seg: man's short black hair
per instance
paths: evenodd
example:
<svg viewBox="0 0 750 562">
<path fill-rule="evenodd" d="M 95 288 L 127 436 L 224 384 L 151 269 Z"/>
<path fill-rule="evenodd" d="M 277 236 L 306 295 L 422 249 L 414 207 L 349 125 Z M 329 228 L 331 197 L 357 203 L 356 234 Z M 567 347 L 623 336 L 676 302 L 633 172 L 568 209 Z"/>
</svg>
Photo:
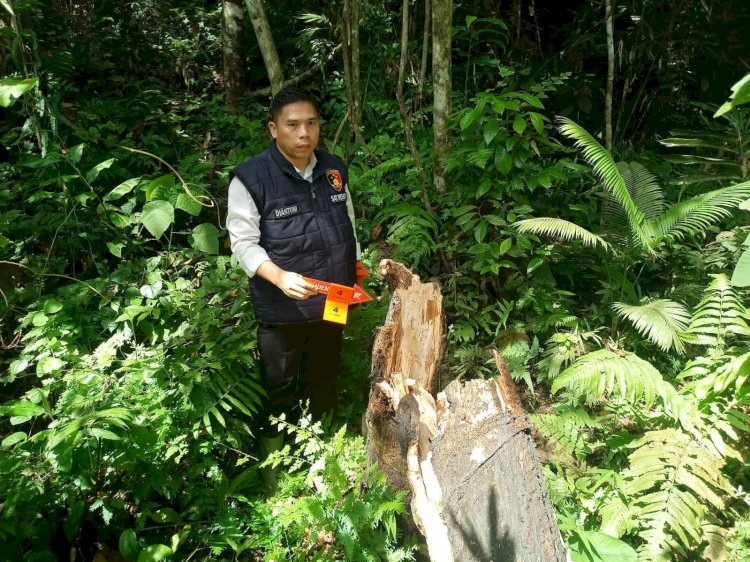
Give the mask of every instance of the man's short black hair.
<svg viewBox="0 0 750 562">
<path fill-rule="evenodd" d="M 288 86 L 276 93 L 271 102 L 269 110 L 270 114 L 270 120 L 275 122 L 285 106 L 299 102 L 309 102 L 314 106 L 316 113 L 320 113 L 316 98 L 308 91 L 292 86 Z"/>
</svg>

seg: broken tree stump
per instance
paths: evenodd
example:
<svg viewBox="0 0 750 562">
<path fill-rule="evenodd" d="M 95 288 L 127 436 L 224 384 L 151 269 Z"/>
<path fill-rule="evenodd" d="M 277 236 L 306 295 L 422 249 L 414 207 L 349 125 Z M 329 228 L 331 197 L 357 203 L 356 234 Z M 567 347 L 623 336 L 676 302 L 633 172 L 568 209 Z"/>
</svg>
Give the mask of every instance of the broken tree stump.
<svg viewBox="0 0 750 562">
<path fill-rule="evenodd" d="M 369 463 L 377 462 L 391 486 L 410 492 L 412 517 L 425 537 L 430 558 L 434 562 L 565 561 L 565 552 L 538 460 L 529 422 L 513 382 L 499 354 L 494 352 L 500 375 L 492 380 L 453 381 L 434 398 L 435 377 L 443 349 L 444 332 L 440 289 L 435 283 L 424 284 L 404 266 L 385 259 L 380 267 L 389 285 L 391 300 L 386 321 L 376 334 L 373 350 L 370 397 L 365 418 Z"/>
</svg>

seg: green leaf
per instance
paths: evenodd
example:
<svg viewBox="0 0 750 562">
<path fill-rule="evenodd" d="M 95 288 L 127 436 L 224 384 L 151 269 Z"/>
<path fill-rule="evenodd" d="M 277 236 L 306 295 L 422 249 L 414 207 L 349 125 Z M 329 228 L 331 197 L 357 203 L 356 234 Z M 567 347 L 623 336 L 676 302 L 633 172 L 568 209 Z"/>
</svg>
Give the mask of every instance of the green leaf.
<svg viewBox="0 0 750 562">
<path fill-rule="evenodd" d="M 518 114 L 515 118 L 513 124 L 513 128 L 516 133 L 521 134 L 524 132 L 527 126 L 526 122 L 522 115 Z"/>
<path fill-rule="evenodd" d="M 68 515 L 65 520 L 63 526 L 65 535 L 70 543 L 77 536 L 80 530 L 82 520 L 85 506 L 83 501 L 79 500 L 73 504 Z"/>
<path fill-rule="evenodd" d="M 535 129 L 538 134 L 542 134 L 544 129 L 544 118 L 541 114 L 534 112 L 529 112 L 528 114 Z"/>
<path fill-rule="evenodd" d="M 517 95 L 527 103 L 532 106 L 539 109 L 544 109 L 544 105 L 537 97 L 530 94 L 526 92 L 519 92 Z"/>
<path fill-rule="evenodd" d="M 149 545 L 141 551 L 137 559 L 137 562 L 158 562 L 172 555 L 173 553 L 172 549 L 163 544 Z"/>
<path fill-rule="evenodd" d="M 501 127 L 499 121 L 496 119 L 489 119 L 485 124 L 483 128 L 483 135 L 485 142 L 488 146 L 496 137 L 500 131 Z"/>
<path fill-rule="evenodd" d="M 580 240 L 584 245 L 594 247 L 598 245 L 605 249 L 609 249 L 609 244 L 604 239 L 573 223 L 557 218 L 540 217 L 538 218 L 526 219 L 514 223 L 513 226 L 521 233 L 525 233 L 529 232 L 534 234 L 548 236 L 559 239 L 568 240 Z"/>
<path fill-rule="evenodd" d="M 150 516 L 155 522 L 160 523 L 174 523 L 179 521 L 179 516 L 175 510 L 170 508 L 164 508 L 151 513 Z"/>
<path fill-rule="evenodd" d="M 590 543 L 599 559 L 605 562 L 638 562 L 638 557 L 636 551 L 628 544 L 616 538 L 601 532 L 592 532 L 588 537 Z"/>
<path fill-rule="evenodd" d="M 49 356 L 42 359 L 38 364 L 37 368 L 37 372 L 41 372 L 43 374 L 49 374 L 60 369 L 62 366 L 62 361 L 55 357 L 49 357 Z"/>
<path fill-rule="evenodd" d="M 531 273 L 544 263 L 545 259 L 541 257 L 534 257 L 529 263 L 527 269 L 527 274 Z"/>
<path fill-rule="evenodd" d="M 45 314 L 54 314 L 58 312 L 63 308 L 63 304 L 56 300 L 52 299 L 49 299 L 45 301 L 43 308 Z"/>
<path fill-rule="evenodd" d="M 2 248 L 7 247 L 10 242 L 8 238 L 1 234 L 0 235 L 0 248 Z"/>
<path fill-rule="evenodd" d="M 13 10 L 12 7 L 8 1 L 9 0 L 0 0 L 0 5 L 2 5 L 8 12 L 11 16 L 15 15 Z"/>
<path fill-rule="evenodd" d="M 219 240 L 220 232 L 213 224 L 207 223 L 203 223 L 194 228 L 190 237 L 189 236 L 189 241 L 196 250 L 205 252 L 211 254 L 218 254 L 219 248 Z"/>
<path fill-rule="evenodd" d="M 141 215 L 141 221 L 145 228 L 156 238 L 159 239 L 174 221 L 174 207 L 167 201 L 157 200 L 155 201 L 150 201 L 144 205 Z"/>
<path fill-rule="evenodd" d="M 512 239 L 510 238 L 506 238 L 500 245 L 499 251 L 499 255 L 502 255 L 508 252 L 512 246 Z"/>
<path fill-rule="evenodd" d="M 7 77 L 7 78 L 0 79 L 0 107 L 9 107 L 13 101 L 31 89 L 37 84 L 38 78 L 20 79 Z"/>
<path fill-rule="evenodd" d="M 10 401 L 0 406 L 0 415 L 7 416 L 33 417 L 44 413 L 44 409 L 39 405 L 29 401 L 25 401 L 13 400 L 15 401 Z"/>
<path fill-rule="evenodd" d="M 24 371 L 28 367 L 29 363 L 28 359 L 23 358 L 13 361 L 10 366 L 10 374 L 14 376 Z"/>
<path fill-rule="evenodd" d="M 123 243 L 119 243 L 107 242 L 106 245 L 110 252 L 116 257 L 121 258 L 122 256 L 122 248 L 126 245 Z"/>
<path fill-rule="evenodd" d="M 8 448 L 20 442 L 25 441 L 27 437 L 26 433 L 22 432 L 16 432 L 9 435 L 4 438 L 1 444 L 2 448 Z"/>
<path fill-rule="evenodd" d="M 77 164 L 80 160 L 82 156 L 85 145 L 84 143 L 80 143 L 72 148 L 68 152 L 68 158 L 73 164 Z"/>
<path fill-rule="evenodd" d="M 104 202 L 115 200 L 131 192 L 139 183 L 141 179 L 139 176 L 135 178 L 131 178 L 123 182 L 117 186 L 103 197 Z"/>
<path fill-rule="evenodd" d="M 467 28 L 470 27 L 473 22 L 477 20 L 477 16 L 473 16 L 469 15 L 470 16 L 466 16 L 465 20 L 466 22 L 466 26 Z"/>
<path fill-rule="evenodd" d="M 127 529 L 120 535 L 119 542 L 119 552 L 124 558 L 130 562 L 134 562 L 137 558 L 140 549 L 136 533 L 133 529 Z"/>
<path fill-rule="evenodd" d="M 115 160 L 114 158 L 111 158 L 102 162 L 101 162 L 92 168 L 86 173 L 85 177 L 87 182 L 90 183 L 94 182 L 98 177 L 102 170 L 107 169 L 111 167 Z"/>
<path fill-rule="evenodd" d="M 739 259 L 732 275 L 731 284 L 736 287 L 746 287 L 750 286 L 750 248 L 746 248 Z"/>
<path fill-rule="evenodd" d="M 36 312 L 32 318 L 32 322 L 33 326 L 38 327 L 44 326 L 48 320 L 48 316 L 41 312 Z"/>
<path fill-rule="evenodd" d="M 732 109 L 740 105 L 750 102 L 750 74 L 747 75 L 731 87 L 732 93 L 729 101 L 725 102 L 717 111 L 713 117 L 718 117 Z"/>
<path fill-rule="evenodd" d="M 184 192 L 177 195 L 175 207 L 186 212 L 193 216 L 197 216 L 201 213 L 202 205 Z"/>
<path fill-rule="evenodd" d="M 171 189 L 174 185 L 174 177 L 168 174 L 159 177 L 151 181 L 146 187 L 146 200 L 149 201 L 156 199 L 168 199 Z"/>
</svg>

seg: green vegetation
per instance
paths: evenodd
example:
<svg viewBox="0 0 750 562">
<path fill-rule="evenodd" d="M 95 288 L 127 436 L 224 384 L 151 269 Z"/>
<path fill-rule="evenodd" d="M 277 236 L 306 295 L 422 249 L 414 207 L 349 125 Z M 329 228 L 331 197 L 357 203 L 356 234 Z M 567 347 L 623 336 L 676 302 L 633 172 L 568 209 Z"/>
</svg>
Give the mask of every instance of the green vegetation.
<svg viewBox="0 0 750 562">
<path fill-rule="evenodd" d="M 615 6 L 614 143 L 605 149 L 606 39 L 603 2 L 537 6 L 521 1 L 490 9 L 485 2 L 453 2 L 451 146 L 445 190 L 434 188 L 432 77 L 421 72 L 424 2 L 413 2 L 402 108 L 397 97 L 402 3 L 346 1 L 360 11 L 357 84 L 351 84 L 338 45 L 351 24 L 340 2 L 297 3 L 281 0 L 266 7 L 284 72 L 320 94 L 325 145 L 348 162 L 366 265 L 374 272 L 381 257 L 396 258 L 443 287 L 449 335 L 439 381 L 495 375 L 486 348 L 500 348 L 543 440 L 544 471 L 564 537 L 574 560 L 746 560 L 750 554 L 750 386 L 750 229 L 750 81 L 740 56 L 750 15 L 744 1 L 670 2 L 643 0 Z M 267 145 L 264 121 L 270 81 L 248 17 L 240 41 L 241 92 L 232 107 L 222 60 L 223 15 L 230 4 L 194 0 L 66 3 L 37 0 L 0 0 L 0 544 L 0 561 L 89 560 L 112 549 L 131 562 L 173 560 L 413 560 L 421 546 L 406 525 L 404 495 L 389 488 L 376 467 L 367 469 L 360 419 L 367 402 L 370 336 L 386 315 L 386 300 L 354 309 L 347 329 L 340 415 L 323 423 L 277 419 L 288 436 L 285 448 L 270 458 L 286 472 L 275 497 L 263 497 L 253 419 L 265 396 L 258 382 L 255 327 L 245 274 L 231 258 L 223 222 L 229 170 Z M 356 119 L 348 109 L 357 89 L 364 99 Z M 381 295 L 380 281 L 370 278 L 368 289 Z"/>
</svg>

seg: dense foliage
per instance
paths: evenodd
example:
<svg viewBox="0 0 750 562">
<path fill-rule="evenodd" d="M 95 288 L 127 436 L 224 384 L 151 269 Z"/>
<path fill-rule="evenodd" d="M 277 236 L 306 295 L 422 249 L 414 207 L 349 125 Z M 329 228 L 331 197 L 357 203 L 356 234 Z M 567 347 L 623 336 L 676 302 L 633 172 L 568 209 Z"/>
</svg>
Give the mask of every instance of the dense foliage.
<svg viewBox="0 0 750 562">
<path fill-rule="evenodd" d="M 304 84 L 320 94 L 326 147 L 348 161 L 365 260 L 372 270 L 380 257 L 393 257 L 440 283 L 446 298 L 449 334 L 440 380 L 494 376 L 486 347 L 501 349 L 537 426 L 546 478 L 573 560 L 743 560 L 750 556 L 749 486 L 750 326 L 747 305 L 750 257 L 746 210 L 750 209 L 750 80 L 740 71 L 750 13 L 743 2 L 636 0 L 615 5 L 615 148 L 602 147 L 607 61 L 603 3 L 545 3 L 516 1 L 491 9 L 483 2 L 454 2 L 452 151 L 446 163 L 449 190 L 431 188 L 433 141 L 429 74 L 421 81 L 423 2 L 412 3 L 405 96 L 409 133 L 396 95 L 401 2 L 361 2 L 363 116 L 359 132 L 346 119 L 349 94 L 337 52 L 342 30 L 342 2 L 267 2 L 279 56 L 289 77 L 306 72 Z M 276 420 L 287 434 L 287 447 L 270 457 L 286 474 L 275 497 L 262 496 L 253 418 L 265 395 L 258 383 L 255 326 L 245 275 L 230 256 L 223 221 L 229 170 L 266 145 L 267 73 L 248 19 L 242 40 L 243 93 L 238 114 L 225 108 L 222 48 L 223 3 L 192 0 L 66 3 L 43 0 L 0 0 L 0 543 L 0 560 L 83 560 L 117 551 L 127 560 L 410 560 L 420 547 L 407 530 L 403 495 L 389 488 L 376 468 L 365 469 L 364 442 L 357 429 L 367 396 L 367 343 L 385 313 L 385 300 L 354 310 L 347 331 L 341 413 L 334 421 Z"/>
</svg>

